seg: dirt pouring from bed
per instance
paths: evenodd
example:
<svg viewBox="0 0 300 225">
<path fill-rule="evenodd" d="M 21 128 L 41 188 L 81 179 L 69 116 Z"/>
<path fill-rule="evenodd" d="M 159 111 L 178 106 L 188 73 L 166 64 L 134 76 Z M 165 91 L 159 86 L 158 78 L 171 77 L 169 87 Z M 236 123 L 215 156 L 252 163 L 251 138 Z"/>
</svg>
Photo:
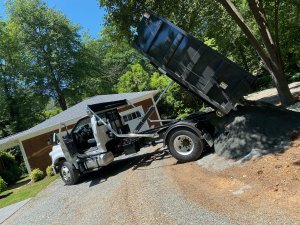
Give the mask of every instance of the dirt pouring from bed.
<svg viewBox="0 0 300 225">
<path fill-rule="evenodd" d="M 224 128 L 215 140 L 214 146 L 216 154 L 223 157 L 237 161 L 242 162 L 264 155 L 271 153 L 281 152 L 288 148 L 289 143 L 292 141 L 293 137 L 297 136 L 300 130 L 300 112 L 289 110 L 266 103 L 260 102 L 251 102 L 246 106 L 242 106 L 238 108 L 238 110 L 228 116 L 221 119 Z M 292 107 L 292 109 L 296 109 L 297 107 Z"/>
</svg>

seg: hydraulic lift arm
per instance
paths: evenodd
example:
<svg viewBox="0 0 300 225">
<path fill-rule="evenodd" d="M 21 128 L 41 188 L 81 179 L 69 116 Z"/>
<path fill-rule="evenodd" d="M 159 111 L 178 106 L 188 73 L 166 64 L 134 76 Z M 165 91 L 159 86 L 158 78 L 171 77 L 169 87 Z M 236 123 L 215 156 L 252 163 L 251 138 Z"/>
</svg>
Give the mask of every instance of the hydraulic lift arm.
<svg viewBox="0 0 300 225">
<path fill-rule="evenodd" d="M 155 108 L 168 89 L 174 82 L 172 79 L 164 89 L 163 91 L 155 102 L 154 105 L 151 106 L 147 111 L 144 116 L 136 127 L 134 131 L 134 133 L 138 133 L 144 124 L 150 117 L 155 110 Z"/>
</svg>

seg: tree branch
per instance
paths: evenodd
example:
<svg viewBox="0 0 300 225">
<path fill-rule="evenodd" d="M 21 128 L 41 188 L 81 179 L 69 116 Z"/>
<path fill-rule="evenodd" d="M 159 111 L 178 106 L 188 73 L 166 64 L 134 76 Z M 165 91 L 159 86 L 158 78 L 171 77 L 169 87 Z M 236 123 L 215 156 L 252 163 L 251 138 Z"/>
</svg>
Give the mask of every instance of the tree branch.
<svg viewBox="0 0 300 225">
<path fill-rule="evenodd" d="M 271 74 L 273 74 L 271 60 L 270 61 L 270 56 L 268 54 L 262 47 L 257 40 L 251 30 L 246 24 L 244 19 L 237 9 L 230 0 L 215 0 L 218 2 L 223 6 L 232 18 L 238 25 L 240 28 L 244 33 L 250 42 L 254 47 L 260 57 L 264 63 L 266 68 L 270 73 Z"/>
<path fill-rule="evenodd" d="M 257 24 L 262 37 L 263 42 L 269 54 L 270 58 L 272 62 L 272 66 L 274 66 L 277 70 L 282 71 L 282 67 L 280 58 L 278 52 L 277 47 L 274 42 L 268 26 L 263 7 L 261 0 L 248 0 L 249 7 L 252 12 Z"/>
</svg>

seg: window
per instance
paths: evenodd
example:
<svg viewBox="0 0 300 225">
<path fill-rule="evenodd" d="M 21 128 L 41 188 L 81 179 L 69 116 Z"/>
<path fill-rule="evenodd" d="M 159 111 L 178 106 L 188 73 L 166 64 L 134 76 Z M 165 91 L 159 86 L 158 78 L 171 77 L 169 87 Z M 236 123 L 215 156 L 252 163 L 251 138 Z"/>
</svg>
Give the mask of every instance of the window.
<svg viewBox="0 0 300 225">
<path fill-rule="evenodd" d="M 128 121 L 132 120 L 132 114 L 128 114 L 127 117 L 128 115 Z"/>
<path fill-rule="evenodd" d="M 132 119 L 136 119 L 137 117 L 136 112 L 132 113 Z"/>
<path fill-rule="evenodd" d="M 127 115 L 124 115 L 123 118 L 124 122 L 129 122 L 127 121 L 133 120 L 137 118 L 140 118 L 141 116 L 141 115 L 140 111 L 136 111 Z"/>
</svg>

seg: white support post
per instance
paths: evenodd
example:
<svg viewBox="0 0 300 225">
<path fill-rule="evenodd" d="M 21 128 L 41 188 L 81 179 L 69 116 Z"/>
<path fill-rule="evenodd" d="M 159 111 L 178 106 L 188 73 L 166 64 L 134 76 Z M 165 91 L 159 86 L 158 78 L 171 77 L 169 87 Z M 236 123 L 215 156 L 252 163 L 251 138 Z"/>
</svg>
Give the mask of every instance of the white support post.
<svg viewBox="0 0 300 225">
<path fill-rule="evenodd" d="M 21 141 L 19 139 L 19 144 L 22 154 L 24 161 L 29 175 L 31 172 L 31 168 L 26 154 L 25 150 Z"/>
<path fill-rule="evenodd" d="M 154 105 L 156 114 L 157 114 L 158 118 L 158 120 L 161 120 L 161 118 L 157 108 L 157 104 L 155 104 L 155 101 L 153 97 L 152 96 L 152 101 Z M 162 122 L 160 122 L 161 127 L 162 126 Z"/>
</svg>

